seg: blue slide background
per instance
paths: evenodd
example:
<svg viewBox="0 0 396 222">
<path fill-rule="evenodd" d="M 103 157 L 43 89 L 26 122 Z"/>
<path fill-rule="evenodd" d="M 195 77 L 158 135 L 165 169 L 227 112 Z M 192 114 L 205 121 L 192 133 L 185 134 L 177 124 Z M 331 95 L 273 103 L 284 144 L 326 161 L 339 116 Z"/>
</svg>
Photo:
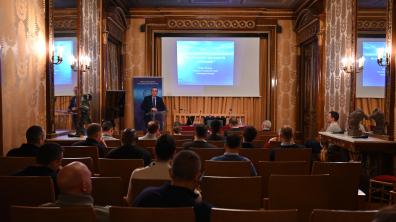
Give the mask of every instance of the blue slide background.
<svg viewBox="0 0 396 222">
<path fill-rule="evenodd" d="M 177 41 L 177 61 L 178 85 L 206 85 L 229 86 L 234 85 L 234 53 L 235 45 L 234 41 Z"/>
<path fill-rule="evenodd" d="M 365 61 L 363 69 L 363 86 L 366 87 L 384 87 L 385 85 L 385 67 L 382 67 L 377 64 L 377 49 L 380 48 L 385 48 L 386 46 L 385 40 L 384 42 L 372 41 L 364 41 L 363 44 L 363 55 L 365 59 Z"/>
<path fill-rule="evenodd" d="M 55 50 L 55 54 L 56 56 L 58 47 L 59 46 L 63 47 L 63 60 L 62 64 L 54 65 L 54 84 L 57 85 L 66 85 L 73 84 L 72 73 L 73 75 L 72 70 L 70 66 L 70 62 L 68 60 L 71 55 L 73 55 L 73 50 L 74 44 L 72 40 L 55 40 L 54 44 Z"/>
</svg>

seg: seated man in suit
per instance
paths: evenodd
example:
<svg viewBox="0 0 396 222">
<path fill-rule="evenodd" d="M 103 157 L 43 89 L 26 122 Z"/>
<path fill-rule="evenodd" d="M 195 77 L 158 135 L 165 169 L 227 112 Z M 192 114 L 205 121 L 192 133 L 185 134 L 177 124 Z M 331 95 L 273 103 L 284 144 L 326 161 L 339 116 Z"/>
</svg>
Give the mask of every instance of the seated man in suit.
<svg viewBox="0 0 396 222">
<path fill-rule="evenodd" d="M 36 156 L 40 146 L 44 144 L 45 136 L 43 129 L 39 126 L 34 125 L 34 126 L 29 127 L 27 131 L 26 132 L 26 138 L 27 142 L 26 144 L 22 144 L 19 148 L 17 148 L 10 150 L 7 154 L 7 156 L 20 157 L 34 157 Z"/>
<path fill-rule="evenodd" d="M 96 123 L 93 123 L 89 125 L 87 129 L 87 137 L 85 141 L 80 141 L 73 144 L 73 146 L 95 146 L 98 148 L 99 156 L 99 157 L 104 158 L 107 146 L 106 145 L 102 137 L 102 126 Z"/>
<path fill-rule="evenodd" d="M 200 181 L 201 169 L 201 161 L 197 154 L 191 151 L 183 150 L 176 154 L 173 160 L 171 168 L 169 172 L 171 179 L 172 177 L 171 183 L 166 183 L 159 187 L 151 187 L 147 188 L 137 196 L 133 204 L 133 207 L 159 207 L 163 208 L 170 207 L 194 207 L 196 222 L 206 222 L 210 221 L 210 215 L 211 205 L 201 200 L 200 195 L 194 190 L 197 188 Z M 177 221 L 177 215 L 175 215 L 175 221 Z"/>
<path fill-rule="evenodd" d="M 40 206 L 47 207 L 93 207 L 96 215 L 96 222 L 109 222 L 109 211 L 107 207 L 94 206 L 94 201 L 91 195 L 92 190 L 91 173 L 87 166 L 80 162 L 72 162 L 64 167 L 59 171 L 58 178 L 58 185 L 60 190 L 60 194 L 57 199 L 54 203 L 47 203 Z"/>
<path fill-rule="evenodd" d="M 58 194 L 57 177 L 58 171 L 60 170 L 63 157 L 63 148 L 59 145 L 55 143 L 47 143 L 40 147 L 37 154 L 36 159 L 36 165 L 29 166 L 21 171 L 17 172 L 14 176 L 50 176 L 53 181 L 56 194 Z"/>
<path fill-rule="evenodd" d="M 156 87 L 152 87 L 151 90 L 151 95 L 144 97 L 144 99 L 141 105 L 141 108 L 144 112 L 144 120 L 146 127 L 148 123 L 148 122 L 154 120 L 158 121 L 160 124 L 160 128 L 163 129 L 162 121 L 162 114 L 158 114 L 155 112 L 159 112 L 166 111 L 166 107 L 161 97 L 158 96 L 158 88 Z"/>
<path fill-rule="evenodd" d="M 251 168 L 250 172 L 252 176 L 257 176 L 257 172 L 254 166 L 251 161 L 247 158 L 243 156 L 239 155 L 240 148 L 241 144 L 241 139 L 240 135 L 232 134 L 226 137 L 226 139 L 225 151 L 224 155 L 214 157 L 209 160 L 218 161 L 246 161 L 250 162 L 251 166 Z"/>
<path fill-rule="evenodd" d="M 196 148 L 215 148 L 217 147 L 211 144 L 206 141 L 207 133 L 207 129 L 205 125 L 200 124 L 195 126 L 195 132 L 194 141 L 190 142 L 186 142 L 183 144 L 183 148 L 185 149 Z"/>
<path fill-rule="evenodd" d="M 235 134 L 239 134 L 239 135 L 241 134 L 241 130 L 239 126 L 238 119 L 235 117 L 231 117 L 229 120 L 229 125 L 230 129 L 229 129 L 224 132 L 224 136 L 227 137 L 228 135 Z"/>
<path fill-rule="evenodd" d="M 256 138 L 257 134 L 257 130 L 252 126 L 248 126 L 244 129 L 243 134 L 243 139 L 242 148 L 254 148 L 253 141 Z"/>
<path fill-rule="evenodd" d="M 216 119 L 212 121 L 210 125 L 211 129 L 211 133 L 208 138 L 208 140 L 219 141 L 224 140 L 224 137 L 221 135 L 219 135 L 221 128 L 221 122 L 218 120 Z"/>
<path fill-rule="evenodd" d="M 171 179 L 169 173 L 170 166 L 176 149 L 176 143 L 172 136 L 166 134 L 159 137 L 156 143 L 154 153 L 155 151 L 156 160 L 150 163 L 150 165 L 143 168 L 139 168 L 134 170 L 131 175 L 129 184 L 128 193 L 126 199 L 128 203 L 132 204 L 133 197 L 132 186 L 132 179 L 150 179 L 169 180 Z"/>
<path fill-rule="evenodd" d="M 138 140 L 157 140 L 158 135 L 160 134 L 159 129 L 159 125 L 157 121 L 149 121 L 147 125 L 147 133 L 143 136 L 138 138 Z"/>
<path fill-rule="evenodd" d="M 146 150 L 142 148 L 137 146 L 136 143 L 137 139 L 136 132 L 134 129 L 127 128 L 123 130 L 121 141 L 122 145 L 122 146 L 112 150 L 107 154 L 106 158 L 117 159 L 143 159 L 144 161 L 144 165 L 146 166 L 150 164 L 151 162 L 151 154 Z"/>
</svg>

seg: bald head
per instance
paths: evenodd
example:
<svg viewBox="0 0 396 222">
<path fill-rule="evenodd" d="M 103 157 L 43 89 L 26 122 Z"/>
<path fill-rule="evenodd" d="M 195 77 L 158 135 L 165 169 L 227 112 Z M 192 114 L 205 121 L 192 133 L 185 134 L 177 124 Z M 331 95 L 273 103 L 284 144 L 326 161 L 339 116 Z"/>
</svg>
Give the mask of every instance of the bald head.
<svg viewBox="0 0 396 222">
<path fill-rule="evenodd" d="M 80 162 L 72 162 L 61 169 L 57 177 L 57 181 L 61 194 L 76 195 L 90 194 L 92 190 L 91 175 L 90 171 L 86 165 Z"/>
</svg>

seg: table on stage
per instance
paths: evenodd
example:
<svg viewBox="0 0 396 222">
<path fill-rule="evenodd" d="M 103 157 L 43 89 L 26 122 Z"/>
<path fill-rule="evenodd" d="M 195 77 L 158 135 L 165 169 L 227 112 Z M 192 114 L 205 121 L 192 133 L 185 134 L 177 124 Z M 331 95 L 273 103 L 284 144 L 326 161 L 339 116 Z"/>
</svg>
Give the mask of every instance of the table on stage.
<svg viewBox="0 0 396 222">
<path fill-rule="evenodd" d="M 234 113 L 228 114 L 222 114 L 202 113 L 175 113 L 173 116 L 174 123 L 175 122 L 179 122 L 183 124 L 185 124 L 187 123 L 189 118 L 193 117 L 194 121 L 190 124 L 200 124 L 204 123 L 204 118 L 208 117 L 211 118 L 211 117 L 216 118 L 225 118 L 227 123 L 231 117 L 233 117 L 237 118 L 238 122 L 245 123 L 245 114 L 232 114 Z"/>
</svg>

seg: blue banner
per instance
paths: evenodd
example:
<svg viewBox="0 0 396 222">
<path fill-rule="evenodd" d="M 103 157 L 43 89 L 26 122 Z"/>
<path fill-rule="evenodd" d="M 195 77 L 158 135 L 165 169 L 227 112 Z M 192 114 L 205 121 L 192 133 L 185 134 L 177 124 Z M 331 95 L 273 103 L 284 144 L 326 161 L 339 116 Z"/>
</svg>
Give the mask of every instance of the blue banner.
<svg viewBox="0 0 396 222">
<path fill-rule="evenodd" d="M 158 77 L 137 77 L 133 78 L 133 87 L 134 109 L 134 113 L 135 129 L 138 130 L 143 130 L 147 127 L 145 127 L 144 118 L 144 112 L 141 108 L 141 105 L 143 101 L 145 96 L 147 96 L 151 95 L 151 88 L 153 87 L 157 87 L 158 89 L 158 96 L 162 98 L 162 78 Z"/>
</svg>

